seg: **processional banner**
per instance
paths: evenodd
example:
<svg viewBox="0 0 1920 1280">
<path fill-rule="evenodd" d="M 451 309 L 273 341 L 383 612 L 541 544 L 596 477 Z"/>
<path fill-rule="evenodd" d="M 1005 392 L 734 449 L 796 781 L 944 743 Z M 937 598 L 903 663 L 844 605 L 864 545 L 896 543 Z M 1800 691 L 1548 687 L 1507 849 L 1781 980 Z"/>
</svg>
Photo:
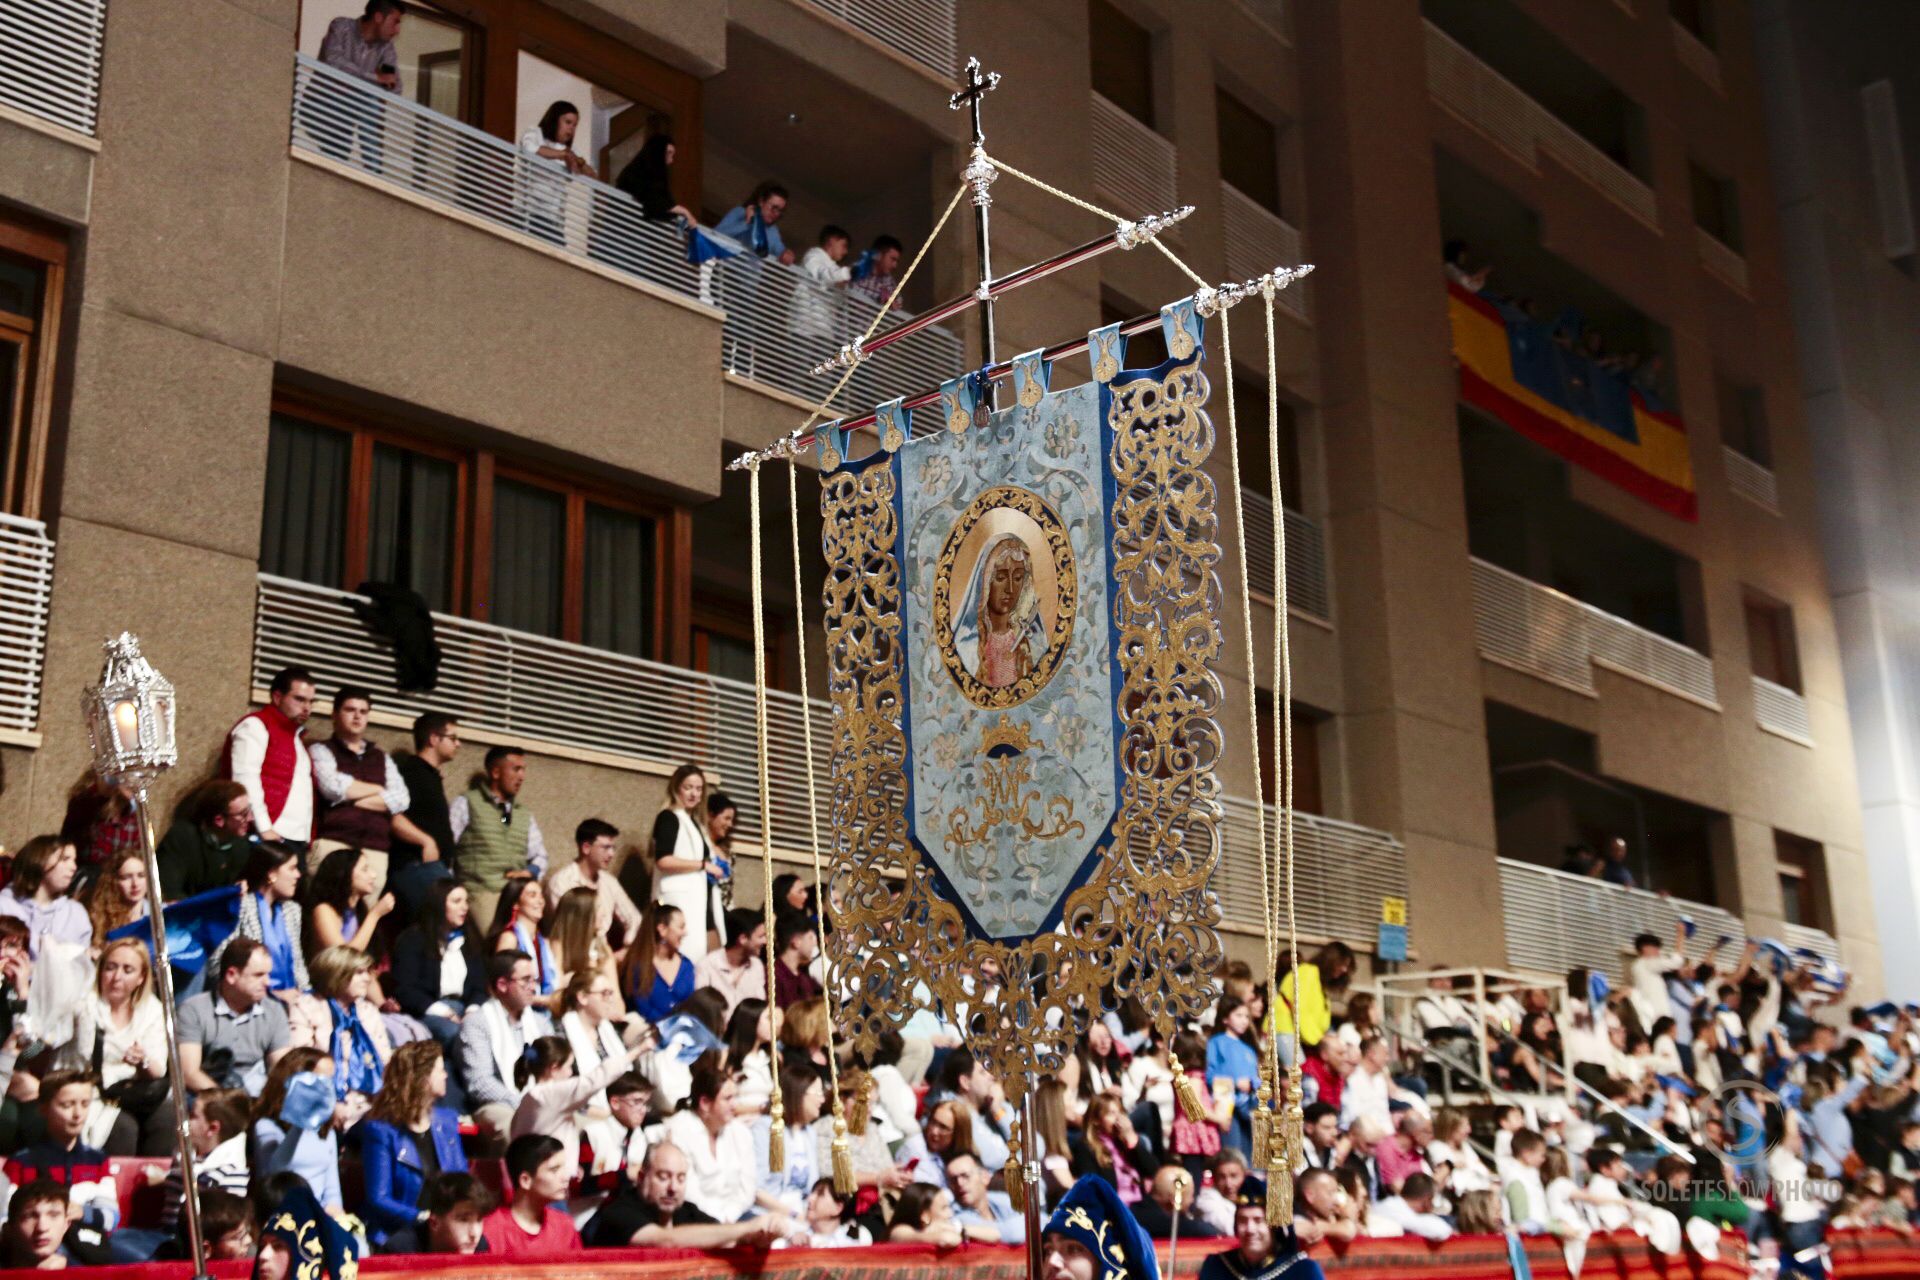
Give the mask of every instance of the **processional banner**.
<svg viewBox="0 0 1920 1280">
<path fill-rule="evenodd" d="M 1125 370 L 1117 325 L 1088 335 L 1093 381 L 1056 392 L 1040 351 L 1013 360 L 1011 405 L 996 411 L 978 375 L 945 384 L 920 437 L 898 400 L 876 412 L 882 450 L 853 460 L 849 433 L 829 430 L 821 440 L 829 677 L 834 700 L 832 949 L 852 1036 L 861 1047 L 923 1006 L 941 1010 L 1008 1082 L 1056 1064 L 1092 1011 L 1130 994 L 1164 1025 L 1199 1012 L 1220 955 L 1217 904 L 1207 886 L 1219 854 L 1217 682 L 1210 669 L 1220 647 L 1216 489 L 1203 467 L 1212 447 L 1199 319 L 1189 299 L 1162 312 L 1169 359 L 1153 369 Z"/>
</svg>

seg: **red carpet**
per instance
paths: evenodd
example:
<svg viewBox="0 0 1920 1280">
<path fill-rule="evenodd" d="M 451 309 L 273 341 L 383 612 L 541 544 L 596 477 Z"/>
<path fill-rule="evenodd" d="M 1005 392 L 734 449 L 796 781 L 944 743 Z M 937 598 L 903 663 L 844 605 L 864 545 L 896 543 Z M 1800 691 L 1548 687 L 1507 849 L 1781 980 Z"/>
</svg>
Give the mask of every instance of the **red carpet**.
<svg viewBox="0 0 1920 1280">
<path fill-rule="evenodd" d="M 781 1250 L 768 1253 L 712 1254 L 686 1250 L 597 1250 L 552 1263 L 504 1265 L 471 1258 L 411 1257 L 365 1259 L 361 1275 L 498 1276 L 529 1280 L 722 1280 L 733 1277 L 775 1280 L 1025 1280 L 1024 1255 L 1018 1248 L 972 1246 L 945 1252 L 913 1245 L 888 1245 L 848 1250 Z M 1346 1280 L 1510 1280 L 1504 1240 L 1498 1237 L 1468 1237 L 1435 1246 L 1408 1239 L 1365 1240 L 1339 1251 L 1320 1246 L 1312 1253 L 1330 1276 Z M 1671 1262 L 1652 1253 L 1638 1237 L 1626 1234 L 1591 1239 L 1581 1280 L 1738 1280 L 1746 1274 L 1743 1260 L 1731 1246 L 1721 1261 L 1709 1263 L 1693 1258 Z M 1841 1280 L 1909 1280 L 1920 1275 L 1920 1240 L 1884 1232 L 1842 1232 L 1832 1238 L 1834 1275 Z M 191 1267 L 179 1263 L 88 1269 L 89 1280 L 191 1280 Z M 1558 1246 L 1544 1239 L 1529 1241 L 1529 1260 L 1536 1280 L 1567 1280 L 1568 1273 Z M 1177 1275 L 1196 1276 L 1203 1257 L 1223 1242 L 1181 1243 Z M 211 1268 L 217 1280 L 234 1280 L 249 1274 L 250 1263 L 223 1263 Z M 0 1271 L 0 1277 L 25 1279 L 42 1273 L 30 1271 Z"/>
</svg>

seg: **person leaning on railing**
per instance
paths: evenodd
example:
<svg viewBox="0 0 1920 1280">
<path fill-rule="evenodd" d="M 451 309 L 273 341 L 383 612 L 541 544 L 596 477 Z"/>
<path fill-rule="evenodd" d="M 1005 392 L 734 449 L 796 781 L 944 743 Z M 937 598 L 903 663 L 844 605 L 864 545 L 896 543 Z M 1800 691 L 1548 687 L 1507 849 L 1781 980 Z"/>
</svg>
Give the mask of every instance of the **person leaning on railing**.
<svg viewBox="0 0 1920 1280">
<path fill-rule="evenodd" d="M 689 225 L 697 221 L 691 210 L 674 199 L 671 182 L 671 171 L 677 151 L 672 135 L 664 131 L 664 121 L 658 116 L 648 122 L 648 136 L 637 155 L 619 173 L 614 185 L 641 206 L 642 215 L 649 220 L 662 221 L 679 218 Z"/>
</svg>

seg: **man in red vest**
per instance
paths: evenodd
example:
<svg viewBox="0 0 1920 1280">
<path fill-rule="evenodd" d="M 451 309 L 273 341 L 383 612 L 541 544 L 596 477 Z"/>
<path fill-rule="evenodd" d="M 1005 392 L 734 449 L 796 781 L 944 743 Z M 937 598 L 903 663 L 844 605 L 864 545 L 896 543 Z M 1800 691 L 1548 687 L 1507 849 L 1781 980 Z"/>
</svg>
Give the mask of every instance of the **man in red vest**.
<svg viewBox="0 0 1920 1280">
<path fill-rule="evenodd" d="M 315 682 L 305 668 L 289 667 L 278 672 L 272 681 L 268 705 L 242 717 L 230 730 L 221 772 L 246 788 L 260 840 L 305 849 L 311 839 L 313 812 L 311 762 L 301 735 L 315 699 Z"/>
</svg>

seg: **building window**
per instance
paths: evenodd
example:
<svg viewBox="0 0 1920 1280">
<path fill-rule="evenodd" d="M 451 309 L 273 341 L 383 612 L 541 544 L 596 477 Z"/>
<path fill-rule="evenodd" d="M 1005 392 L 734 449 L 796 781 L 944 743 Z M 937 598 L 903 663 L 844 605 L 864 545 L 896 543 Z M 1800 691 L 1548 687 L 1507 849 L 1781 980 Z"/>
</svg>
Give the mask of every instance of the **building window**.
<svg viewBox="0 0 1920 1280">
<path fill-rule="evenodd" d="M 1325 814 L 1318 727 L 1327 717 L 1296 703 L 1290 709 L 1293 773 L 1293 808 L 1296 813 Z M 1279 804 L 1281 790 L 1278 763 L 1279 744 L 1274 713 L 1274 699 L 1271 690 L 1257 690 L 1256 714 L 1262 775 L 1261 786 L 1266 803 Z"/>
<path fill-rule="evenodd" d="M 1823 847 L 1819 843 L 1776 831 L 1775 836 L 1777 872 L 1782 895 L 1784 917 L 1788 923 L 1832 932 L 1832 924 L 1826 887 Z"/>
<path fill-rule="evenodd" d="M 51 228 L 0 216 L 0 513 L 39 519 L 67 250 L 65 237 Z"/>
<path fill-rule="evenodd" d="M 1791 608 L 1748 590 L 1744 602 L 1751 668 L 1754 675 L 1794 691 L 1800 691 L 1800 674 L 1797 663 L 1797 652 Z"/>
<path fill-rule="evenodd" d="M 1723 443 L 1761 466 L 1771 468 L 1773 463 L 1763 395 L 1760 387 L 1741 385 L 1723 377 L 1716 380 L 1716 390 Z"/>
<path fill-rule="evenodd" d="M 1236 371 L 1233 376 L 1236 432 L 1241 482 L 1246 489 L 1272 498 L 1272 469 L 1268 446 L 1268 410 L 1266 381 Z M 1293 407 L 1282 397 L 1277 404 L 1277 428 L 1283 505 L 1296 511 L 1304 511 L 1296 413 Z M 1225 444 L 1226 410 L 1224 395 L 1217 390 L 1208 406 L 1220 448 Z"/>
<path fill-rule="evenodd" d="M 1670 11 L 1673 21 L 1709 48 L 1717 48 L 1717 39 L 1713 19 L 1713 0 L 1670 0 Z"/>
<path fill-rule="evenodd" d="M 412 588 L 437 612 L 470 616 L 502 626 L 636 657 L 659 654 L 661 561 L 656 529 L 665 512 L 584 481 L 525 468 L 486 451 L 457 449 L 408 437 L 401 429 L 299 400 L 279 398 L 271 419 L 267 487 L 260 553 L 261 572 L 352 591 L 369 580 Z"/>
<path fill-rule="evenodd" d="M 1106 0 L 1089 0 L 1088 9 L 1092 89 L 1151 128 L 1156 124 L 1152 34 Z"/>
<path fill-rule="evenodd" d="M 1278 130 L 1272 122 L 1224 90 L 1216 90 L 1216 110 L 1220 173 L 1223 180 L 1262 207 L 1278 216 L 1282 213 L 1281 202 Z"/>
<path fill-rule="evenodd" d="M 1738 187 L 1732 180 L 1718 176 L 1695 161 L 1689 160 L 1689 170 L 1692 204 L 1696 225 L 1735 252 L 1745 252 L 1739 214 Z"/>
</svg>

